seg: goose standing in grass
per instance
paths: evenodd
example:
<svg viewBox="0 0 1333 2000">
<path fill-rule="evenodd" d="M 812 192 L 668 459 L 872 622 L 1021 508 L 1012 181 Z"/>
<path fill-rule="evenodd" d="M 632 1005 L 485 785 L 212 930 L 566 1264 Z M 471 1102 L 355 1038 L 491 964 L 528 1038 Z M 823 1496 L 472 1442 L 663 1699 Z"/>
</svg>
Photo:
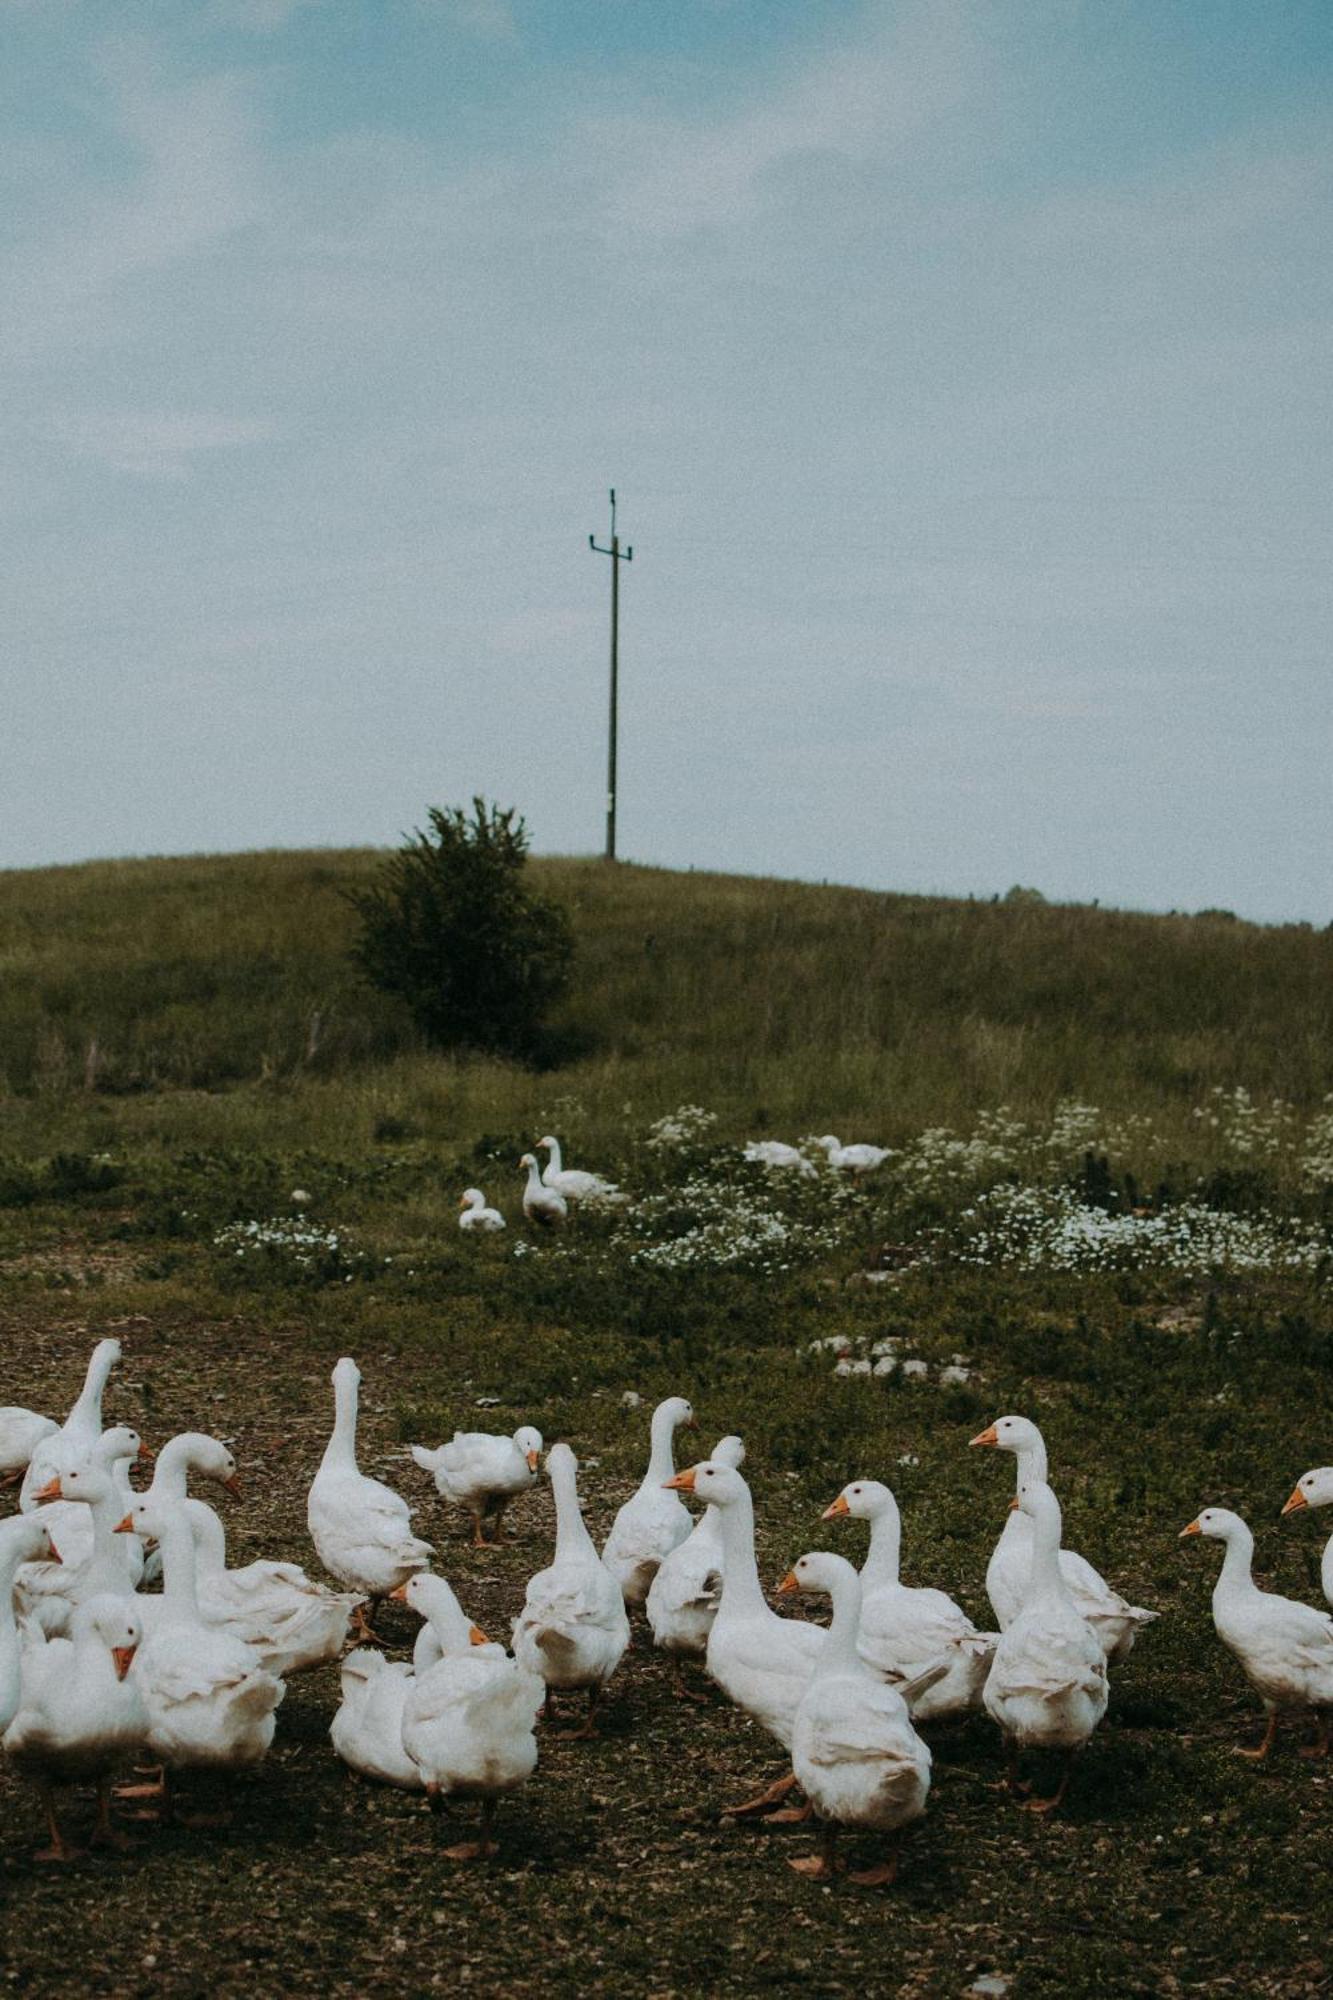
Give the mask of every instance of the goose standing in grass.
<svg viewBox="0 0 1333 2000">
<path fill-rule="evenodd" d="M 417 1572 L 401 1590 L 424 1619 L 417 1636 L 411 1661 L 389 1661 L 375 1648 L 359 1647 L 344 1658 L 340 1669 L 341 1699 L 329 1731 L 336 1754 L 348 1767 L 365 1777 L 403 1789 L 423 1790 L 422 1772 L 404 1748 L 402 1729 L 404 1706 L 415 1677 L 431 1668 L 449 1651 L 468 1644 L 469 1623 L 450 1588 L 429 1572 Z"/>
<path fill-rule="evenodd" d="M 1316 1741 L 1301 1754 L 1318 1757 L 1330 1750 L 1328 1710 L 1333 1707 L 1333 1617 L 1309 1604 L 1258 1588 L 1252 1577 L 1253 1535 L 1244 1520 L 1226 1508 L 1205 1508 L 1181 1533 L 1181 1538 L 1197 1535 L 1222 1540 L 1226 1547 L 1222 1567 L 1212 1594 L 1213 1621 L 1220 1640 L 1234 1653 L 1262 1701 L 1268 1718 L 1265 1733 L 1258 1747 L 1237 1752 L 1256 1761 L 1267 1756 L 1272 1746 L 1281 1710 L 1306 1709 L 1315 1711 Z"/>
<path fill-rule="evenodd" d="M 798 1148 L 782 1142 L 766 1140 L 749 1142 L 743 1149 L 743 1159 L 770 1168 L 796 1171 L 806 1176 L 813 1176 L 816 1170 L 809 1158 Z"/>
<path fill-rule="evenodd" d="M 34 1452 L 43 1441 L 57 1434 L 60 1427 L 53 1419 L 19 1406 L 0 1407 L 0 1487 L 21 1483 Z"/>
<path fill-rule="evenodd" d="M 1128 1657 L 1141 1627 L 1157 1619 L 1159 1613 L 1129 1604 L 1080 1554 L 1062 1548 L 1059 1563 L 1076 1609 L 1096 1630 L 1109 1663 L 1116 1664 Z M 1025 1510 L 1011 1509 L 988 1565 L 985 1587 L 1000 1628 L 1005 1629 L 1023 1606 L 1029 1573 L 1033 1526 Z M 1016 1483 L 1019 1494 L 1028 1482 L 1048 1483 L 1046 1447 L 1038 1426 L 1022 1416 L 1005 1415 L 969 1441 L 972 1446 L 994 1447 L 1017 1455 Z"/>
<path fill-rule="evenodd" d="M 113 1771 L 145 1742 L 149 1718 L 136 1680 L 126 1679 L 142 1637 L 141 1618 L 132 1596 L 98 1594 L 80 1603 L 74 1612 L 70 1639 L 50 1639 L 26 1655 L 19 1709 L 2 1737 L 4 1750 L 14 1766 L 36 1780 L 43 1792 L 52 1845 L 38 1853 L 38 1860 L 67 1861 L 78 1855 L 63 1837 L 55 1806 L 56 1785 L 96 1782 L 97 1816 L 91 1844 L 119 1847 L 127 1844 L 110 1823 L 110 1782 Z"/>
<path fill-rule="evenodd" d="M 709 1675 L 732 1701 L 755 1718 L 789 1751 L 796 1711 L 827 1637 L 823 1627 L 778 1616 L 767 1604 L 759 1578 L 755 1546 L 753 1501 L 748 1484 L 737 1469 L 706 1460 L 678 1474 L 669 1484 L 718 1508 L 722 1525 L 723 1567 L 720 1599 L 707 1642 L 706 1665 Z M 729 1811 L 736 1818 L 773 1813 L 797 1782 L 790 1772 L 758 1796 Z M 805 1818 L 808 1809 L 798 1809 L 775 1817 Z"/>
<path fill-rule="evenodd" d="M 532 1426 L 522 1426 L 511 1436 L 456 1431 L 451 1441 L 434 1449 L 412 1444 L 411 1455 L 417 1466 L 432 1474 L 440 1497 L 464 1507 L 472 1518 L 474 1547 L 497 1545 L 502 1541 L 501 1517 L 512 1498 L 536 1486 L 543 1440 L 540 1432 Z M 489 1539 L 484 1531 L 487 1518 L 494 1522 L 494 1533 Z"/>
<path fill-rule="evenodd" d="M 911 1680 L 934 1662 L 946 1663 L 947 1671 L 922 1693 L 911 1709 L 914 1721 L 952 1717 L 979 1706 L 998 1636 L 979 1632 L 958 1605 L 941 1590 L 906 1586 L 899 1580 L 901 1527 L 897 1499 L 886 1485 L 870 1479 L 850 1483 L 824 1513 L 824 1520 L 849 1517 L 870 1521 L 870 1546 L 860 1577 L 862 1595 L 859 1647 L 862 1660 L 891 1681 Z"/>
<path fill-rule="evenodd" d="M 498 1851 L 489 1834 L 497 1800 L 523 1783 L 537 1766 L 538 1754 L 534 1728 L 547 1691 L 542 1677 L 507 1654 L 461 1613 L 462 1643 L 450 1631 L 439 1662 L 416 1675 L 406 1692 L 401 1729 L 403 1747 L 418 1769 L 432 1806 L 451 1796 L 481 1800 L 480 1838 L 443 1849 L 448 1858 L 463 1860 L 491 1857 Z M 433 1594 L 452 1591 L 443 1579 L 418 1575 L 396 1594 L 426 1616 Z"/>
<path fill-rule="evenodd" d="M 566 1168 L 563 1163 L 560 1141 L 549 1134 L 536 1141 L 538 1150 L 546 1150 L 549 1156 L 541 1181 L 548 1188 L 558 1192 L 568 1203 L 591 1202 L 614 1200 L 621 1196 L 618 1187 L 598 1174 L 583 1170 Z"/>
<path fill-rule="evenodd" d="M 825 1135 L 814 1142 L 824 1150 L 829 1165 L 834 1169 L 859 1176 L 877 1169 L 890 1155 L 890 1149 L 872 1144 L 859 1143 L 843 1146 L 834 1135 Z"/>
<path fill-rule="evenodd" d="M 32 1452 L 20 1491 L 19 1509 L 27 1513 L 37 1505 L 35 1493 L 95 1447 L 103 1431 L 102 1404 L 109 1375 L 121 1356 L 120 1341 L 106 1338 L 96 1344 L 87 1366 L 84 1384 L 61 1428 L 42 1437 Z"/>
<path fill-rule="evenodd" d="M 1088 1741 L 1108 1706 L 1108 1685 L 1103 1641 L 1078 1608 L 1060 1565 L 1061 1511 L 1051 1487 L 1034 1480 L 1024 1484 L 1016 1503 L 1032 1524 L 1029 1578 L 1022 1608 L 1000 1634 L 983 1694 L 984 1707 L 1001 1728 L 1008 1754 L 1010 1788 L 1019 1790 L 1018 1759 L 1025 1748 L 1063 1751 L 1065 1760 L 1057 1791 L 1048 1797 L 1025 1797 L 1024 1809 L 1044 1813 L 1056 1809 L 1068 1788 L 1074 1754 Z"/>
<path fill-rule="evenodd" d="M 487 1205 L 484 1193 L 479 1188 L 472 1187 L 465 1190 L 460 1199 L 459 1229 L 464 1233 L 492 1233 L 503 1231 L 507 1226 L 503 1214 L 497 1209 Z"/>
<path fill-rule="evenodd" d="M 161 1780 L 148 1786 L 127 1788 L 122 1795 L 155 1799 L 164 1818 L 174 1817 L 173 1775 L 183 1769 L 235 1770 L 261 1762 L 273 1739 L 276 1710 L 285 1692 L 283 1681 L 267 1671 L 249 1646 L 201 1617 L 196 1588 L 196 1560 L 193 1534 L 183 1507 L 137 1504 L 122 1524 L 122 1530 L 156 1538 L 162 1548 L 164 1579 L 162 1610 L 137 1657 L 136 1681 L 147 1711 L 146 1747 L 163 1765 Z"/>
<path fill-rule="evenodd" d="M 630 1629 L 620 1585 L 598 1554 L 582 1516 L 577 1491 L 577 1459 L 568 1444 L 558 1443 L 548 1452 L 546 1465 L 555 1503 L 557 1529 L 553 1563 L 528 1581 L 524 1605 L 513 1625 L 513 1652 L 519 1663 L 545 1680 L 548 1720 L 555 1691 L 584 1689 L 589 1698 L 585 1724 L 572 1735 L 581 1738 L 595 1735 L 595 1712 L 602 1693 L 629 1645 Z"/>
<path fill-rule="evenodd" d="M 655 1645 L 674 1660 L 676 1693 L 691 1699 L 704 1699 L 688 1690 L 682 1677 L 681 1661 L 688 1658 L 704 1659 L 711 1628 L 720 1602 L 724 1562 L 721 1514 L 710 1503 L 685 1539 L 665 1555 L 649 1587 L 645 1608 Z M 716 1444 L 708 1462 L 739 1470 L 746 1454 L 741 1438 L 729 1434 Z"/>
<path fill-rule="evenodd" d="M 342 1357 L 332 1372 L 335 1400 L 335 1425 L 307 1499 L 308 1528 L 322 1564 L 341 1583 L 371 1599 L 371 1617 L 381 1601 L 416 1571 L 428 1566 L 434 1547 L 411 1534 L 411 1511 L 406 1501 L 386 1485 L 359 1472 L 356 1457 L 359 1369 L 350 1357 Z M 370 1636 L 369 1621 L 360 1613 L 363 1630 L 358 1636 Z"/>
<path fill-rule="evenodd" d="M 1302 1508 L 1316 1508 L 1333 1503 L 1333 1467 L 1314 1468 L 1301 1476 L 1282 1511 L 1283 1517 Z M 1321 1566 L 1321 1584 L 1326 1600 L 1333 1605 L 1333 1537 L 1329 1538 L 1324 1547 Z"/>
<path fill-rule="evenodd" d="M 638 1490 L 618 1511 L 602 1552 L 602 1560 L 621 1586 L 627 1606 L 643 1606 L 661 1561 L 690 1535 L 693 1518 L 669 1486 L 674 1474 L 674 1435 L 678 1428 L 695 1424 L 693 1408 L 685 1398 L 677 1396 L 666 1399 L 657 1406 L 651 1418 L 649 1463 Z"/>
<path fill-rule="evenodd" d="M 822 1852 L 789 1860 L 789 1867 L 818 1880 L 832 1875 L 836 1867 L 834 1844 L 840 1826 L 896 1835 L 924 1812 L 930 1784 L 931 1753 L 916 1732 L 904 1698 L 864 1661 L 857 1644 L 863 1603 L 861 1581 L 852 1565 L 839 1555 L 817 1552 L 804 1555 L 779 1585 L 780 1591 L 812 1590 L 832 1597 L 832 1624 L 795 1712 L 791 1743 L 793 1771 L 822 1826 Z M 871 1887 L 893 1881 L 898 1859 L 896 1844 L 889 1857 L 869 1869 L 850 1873 L 849 1880 Z"/>
<path fill-rule="evenodd" d="M 525 1152 L 518 1164 L 528 1172 L 522 1200 L 524 1214 L 529 1223 L 546 1228 L 557 1226 L 565 1222 L 568 1216 L 568 1206 L 564 1196 L 557 1190 L 543 1184 L 535 1155 Z"/>
<path fill-rule="evenodd" d="M 0 1731 L 6 1727 L 16 1713 L 20 1699 L 22 1654 L 26 1643 L 32 1643 L 33 1633 L 21 1633 L 15 1617 L 14 1581 L 21 1564 L 59 1560 L 58 1548 L 39 1514 L 20 1514 L 0 1521 Z"/>
</svg>

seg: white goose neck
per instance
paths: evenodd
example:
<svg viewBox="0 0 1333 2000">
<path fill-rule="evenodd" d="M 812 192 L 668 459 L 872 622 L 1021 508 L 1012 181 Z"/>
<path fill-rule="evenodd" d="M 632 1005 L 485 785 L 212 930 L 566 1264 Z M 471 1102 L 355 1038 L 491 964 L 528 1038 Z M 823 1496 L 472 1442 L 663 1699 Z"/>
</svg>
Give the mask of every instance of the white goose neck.
<svg viewBox="0 0 1333 2000">
<path fill-rule="evenodd" d="M 334 1375 L 335 1423 L 324 1457 L 323 1465 L 356 1468 L 356 1445 L 359 1401 L 359 1379 L 349 1371 L 336 1371 Z"/>
<path fill-rule="evenodd" d="M 559 1140 L 552 1140 L 548 1148 L 549 1157 L 547 1170 L 557 1176 L 563 1172 L 562 1149 Z"/>
<path fill-rule="evenodd" d="M 863 1589 L 897 1586 L 900 1577 L 901 1519 L 895 1497 L 890 1494 L 886 1502 L 870 1518 L 870 1539 L 868 1553 L 861 1573 Z"/>
<path fill-rule="evenodd" d="M 83 1386 L 67 1420 L 67 1425 L 88 1426 L 100 1433 L 103 1396 L 111 1371 L 120 1357 L 120 1344 L 114 1340 L 104 1340 L 97 1344 L 89 1361 Z"/>
<path fill-rule="evenodd" d="M 1016 1454 L 1016 1489 L 1020 1491 L 1025 1484 L 1036 1483 L 1048 1484 L 1048 1458 L 1044 1442 L 1038 1434 L 1036 1443 Z"/>
<path fill-rule="evenodd" d="M 163 1621 L 175 1624 L 198 1624 L 200 1620 L 197 1594 L 195 1540 L 190 1522 L 183 1510 L 163 1514 L 159 1538 L 163 1567 Z"/>
<path fill-rule="evenodd" d="M 577 1465 L 562 1459 L 548 1469 L 557 1519 L 555 1550 L 556 1562 L 573 1558 L 600 1560 L 583 1518 L 577 1493 Z"/>
<path fill-rule="evenodd" d="M 1253 1536 L 1247 1524 L 1238 1520 L 1225 1539 L 1225 1556 L 1214 1594 L 1259 1594 L 1252 1578 Z"/>
<path fill-rule="evenodd" d="M 527 1171 L 527 1191 L 535 1193 L 543 1193 L 543 1186 L 539 1167 L 534 1156 L 530 1159 Z"/>
<path fill-rule="evenodd" d="M 827 1639 L 818 1656 L 815 1679 L 856 1670 L 858 1658 L 857 1646 L 863 1594 L 862 1580 L 849 1563 L 846 1570 L 839 1569 L 833 1578 L 830 1592 L 832 1617 Z"/>
<path fill-rule="evenodd" d="M 1053 1596 L 1069 1601 L 1069 1594 L 1059 1564 L 1061 1541 L 1061 1518 L 1057 1507 L 1053 1505 L 1032 1517 L 1031 1562 L 1025 1607 L 1040 1596 Z"/>
<path fill-rule="evenodd" d="M 742 1482 L 735 1498 L 719 1505 L 724 1561 L 723 1583 L 718 1613 L 719 1618 L 759 1608 L 770 1613 L 759 1578 L 755 1540 L 753 1500 L 748 1484 Z"/>
<path fill-rule="evenodd" d="M 650 1428 L 650 1457 L 643 1485 L 660 1489 L 674 1474 L 674 1437 L 677 1419 L 668 1404 L 662 1404 L 654 1411 Z"/>
<path fill-rule="evenodd" d="M 224 1574 L 226 1567 L 226 1538 L 225 1527 L 215 1510 L 205 1502 L 195 1499 L 186 1499 L 184 1503 L 185 1512 L 193 1535 L 197 1578 L 211 1579 Z"/>
</svg>

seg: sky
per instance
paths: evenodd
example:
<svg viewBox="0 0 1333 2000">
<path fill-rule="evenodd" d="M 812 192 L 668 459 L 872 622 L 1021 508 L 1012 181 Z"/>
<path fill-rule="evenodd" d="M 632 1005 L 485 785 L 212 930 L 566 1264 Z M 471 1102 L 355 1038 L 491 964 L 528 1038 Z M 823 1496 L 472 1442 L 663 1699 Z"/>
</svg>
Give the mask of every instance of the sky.
<svg viewBox="0 0 1333 2000">
<path fill-rule="evenodd" d="M 624 859 L 932 893 L 994 895 L 1019 882 L 1056 899 L 1151 909 L 1223 907 L 1262 921 L 1333 920 L 1330 424 L 1333 9 L 1323 0 L 328 0 L 324 0 L 0 0 L 0 603 L 0 867 L 130 854 L 393 843 L 437 806 L 481 795 L 521 810 L 538 852 L 596 853 L 604 832 L 609 585 L 607 488 L 635 558 L 622 569 L 619 848 Z"/>
</svg>

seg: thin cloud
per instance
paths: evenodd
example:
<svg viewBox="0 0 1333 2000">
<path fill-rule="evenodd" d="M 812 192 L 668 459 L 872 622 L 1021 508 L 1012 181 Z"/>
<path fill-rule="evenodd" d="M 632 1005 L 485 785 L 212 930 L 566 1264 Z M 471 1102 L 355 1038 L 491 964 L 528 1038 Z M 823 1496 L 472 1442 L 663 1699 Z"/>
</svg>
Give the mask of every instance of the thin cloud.
<svg viewBox="0 0 1333 2000">
<path fill-rule="evenodd" d="M 150 478 L 185 479 L 198 455 L 265 442 L 274 436 L 273 426 L 261 420 L 229 418 L 204 413 L 61 411 L 53 416 L 52 434 L 69 452 L 98 461 L 113 470 Z"/>
</svg>

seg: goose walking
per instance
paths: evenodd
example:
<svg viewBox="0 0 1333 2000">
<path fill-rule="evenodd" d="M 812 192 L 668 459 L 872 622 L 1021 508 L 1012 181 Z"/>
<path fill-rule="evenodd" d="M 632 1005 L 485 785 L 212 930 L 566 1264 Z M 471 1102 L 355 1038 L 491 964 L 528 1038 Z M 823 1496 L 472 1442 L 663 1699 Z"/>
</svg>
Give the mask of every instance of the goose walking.
<svg viewBox="0 0 1333 2000">
<path fill-rule="evenodd" d="M 543 1440 L 540 1431 L 525 1424 L 509 1437 L 479 1432 L 455 1432 L 452 1440 L 433 1449 L 413 1444 L 410 1449 L 414 1463 L 432 1475 L 440 1497 L 464 1507 L 473 1519 L 473 1546 L 484 1547 L 502 1542 L 501 1517 L 512 1498 L 536 1486 Z M 494 1534 L 488 1538 L 484 1529 L 488 1519 L 493 1522 Z"/>
<path fill-rule="evenodd" d="M 1096 1630 L 1109 1663 L 1116 1664 L 1128 1657 L 1140 1629 L 1160 1616 L 1157 1612 L 1132 1605 L 1113 1589 L 1092 1565 L 1074 1551 L 1060 1549 L 1059 1565 L 1077 1610 Z M 986 1589 L 999 1626 L 1004 1630 L 1023 1606 L 1029 1573 L 1033 1528 L 1026 1510 L 1011 1508 L 987 1569 Z M 972 1446 L 994 1447 L 1017 1455 L 1016 1483 L 1019 1494 L 1028 1482 L 1048 1483 L 1046 1446 L 1038 1427 L 1025 1417 L 1006 1414 L 969 1441 Z"/>
<path fill-rule="evenodd" d="M 351 1357 L 342 1357 L 331 1372 L 335 1398 L 335 1425 L 307 1499 L 307 1523 L 320 1561 L 338 1581 L 371 1600 L 371 1618 L 380 1602 L 417 1570 L 427 1567 L 434 1551 L 432 1545 L 411 1534 L 411 1510 L 406 1501 L 385 1484 L 361 1473 L 355 1460 L 360 1371 Z M 370 1636 L 370 1624 L 362 1613 L 363 1636 Z"/>
<path fill-rule="evenodd" d="M 831 1596 L 833 1613 L 827 1638 L 794 1714 L 791 1743 L 793 1771 L 820 1822 L 823 1835 L 821 1853 L 791 1859 L 788 1866 L 817 1880 L 834 1874 L 835 1838 L 840 1827 L 864 1828 L 882 1834 L 897 1834 L 924 1812 L 930 1784 L 931 1753 L 917 1733 L 903 1697 L 866 1663 L 857 1646 L 862 1610 L 862 1583 L 851 1563 L 835 1554 L 816 1552 L 803 1556 L 780 1584 L 779 1591 L 812 1590 Z M 866 1886 L 883 1886 L 895 1878 L 898 1860 L 896 1843 L 890 1855 L 870 1869 L 850 1873 L 849 1880 Z"/>
<path fill-rule="evenodd" d="M 687 1399 L 677 1396 L 666 1399 L 655 1408 L 650 1425 L 650 1454 L 647 1468 L 637 1491 L 618 1511 L 602 1552 L 602 1560 L 620 1584 L 628 1607 L 643 1606 L 661 1562 L 691 1533 L 693 1519 L 670 1486 L 674 1473 L 674 1438 L 677 1428 L 694 1426 L 694 1412 Z"/>
<path fill-rule="evenodd" d="M 1316 1740 L 1303 1754 L 1323 1757 L 1329 1750 L 1329 1709 L 1333 1707 L 1333 1616 L 1303 1602 L 1260 1589 L 1252 1579 L 1253 1535 L 1241 1517 L 1227 1508 L 1206 1508 L 1181 1531 L 1181 1538 L 1197 1535 L 1222 1541 L 1226 1547 L 1222 1567 L 1212 1594 L 1213 1621 L 1219 1638 L 1235 1655 L 1263 1703 L 1267 1718 L 1264 1736 L 1257 1747 L 1240 1749 L 1238 1754 L 1260 1761 L 1271 1751 L 1281 1711 L 1299 1709 L 1315 1711 Z"/>
<path fill-rule="evenodd" d="M 1101 1639 L 1077 1607 L 1060 1564 L 1061 1511 L 1054 1492 L 1043 1482 L 1031 1481 L 1023 1486 L 1017 1503 L 1032 1524 L 1028 1582 L 1022 1607 L 1000 1635 L 983 1693 L 984 1707 L 1000 1727 L 1008 1753 L 1010 1788 L 1019 1791 L 1018 1759 L 1025 1748 L 1063 1751 L 1065 1760 L 1057 1789 L 1051 1796 L 1024 1798 L 1024 1809 L 1045 1814 L 1057 1808 L 1066 1794 L 1075 1753 L 1086 1744 L 1106 1710 L 1108 1699 L 1106 1659 Z"/>
</svg>

